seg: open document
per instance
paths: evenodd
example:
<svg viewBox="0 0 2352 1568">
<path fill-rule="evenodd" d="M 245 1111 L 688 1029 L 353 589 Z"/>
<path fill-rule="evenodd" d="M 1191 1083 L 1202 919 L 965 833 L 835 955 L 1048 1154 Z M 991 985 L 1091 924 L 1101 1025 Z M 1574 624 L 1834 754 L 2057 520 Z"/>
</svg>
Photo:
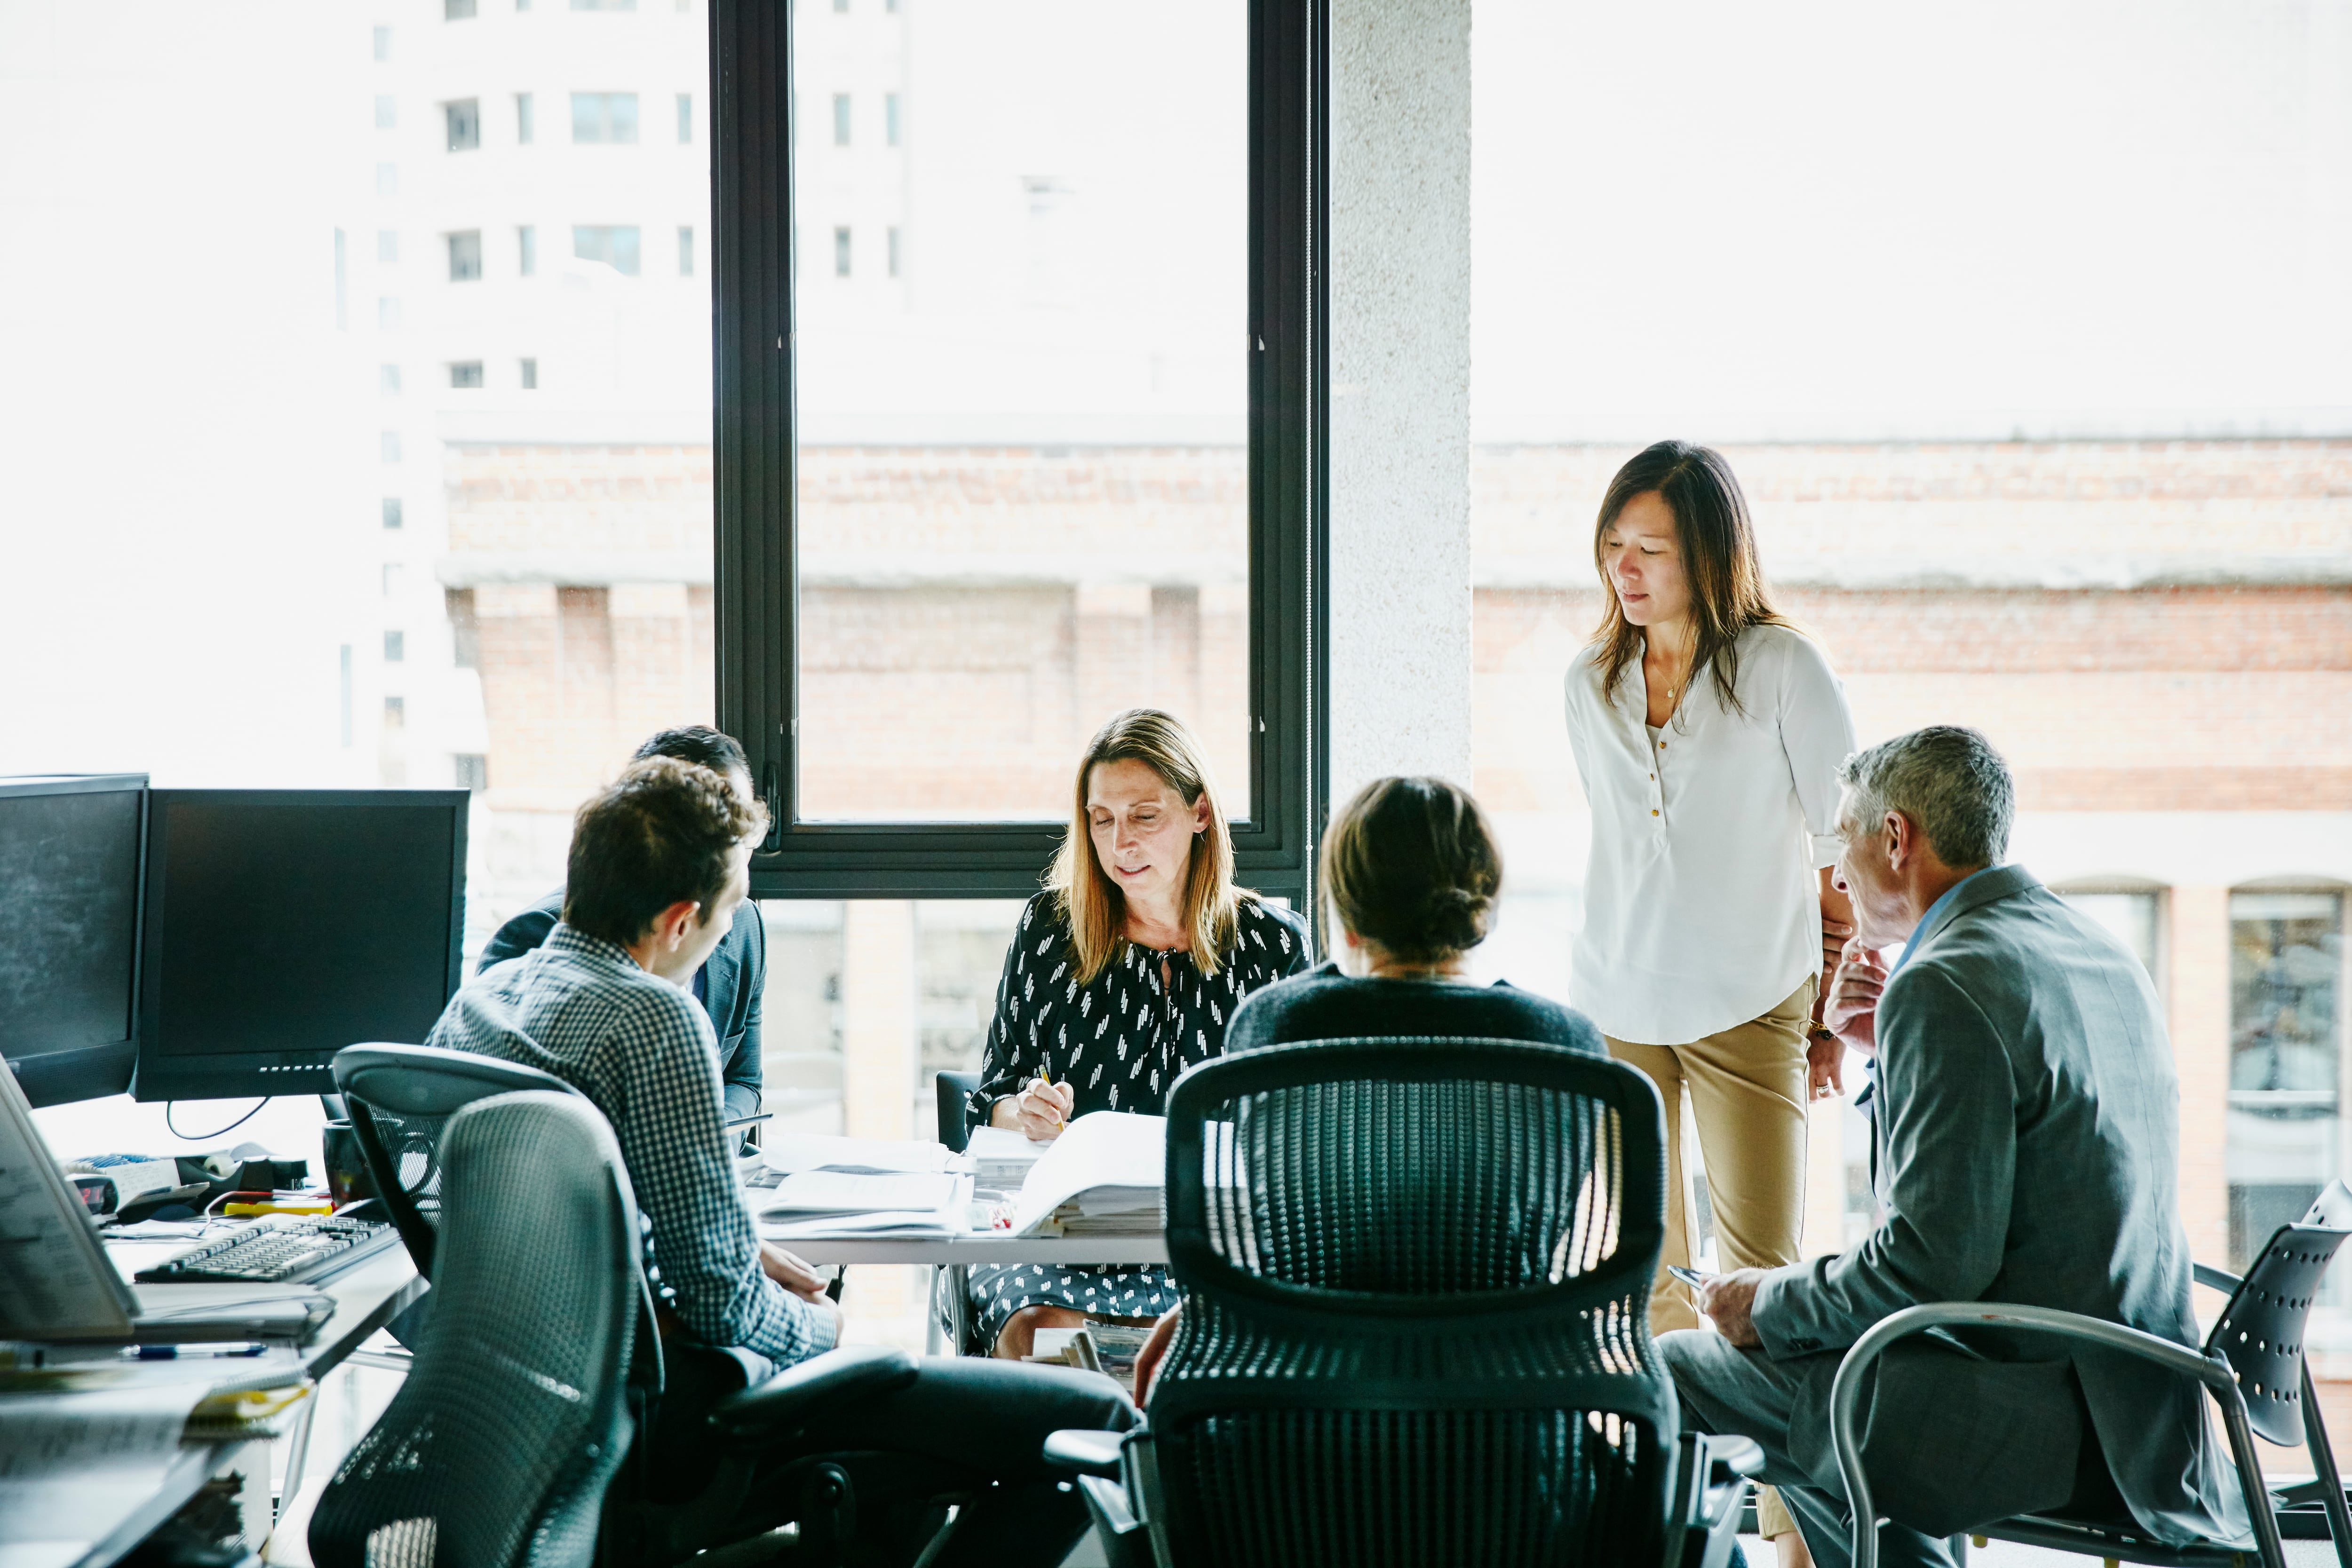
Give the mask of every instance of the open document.
<svg viewBox="0 0 2352 1568">
<path fill-rule="evenodd" d="M 1164 1117 L 1099 1111 L 1076 1119 L 1033 1166 L 1015 1201 L 1012 1228 L 1017 1233 L 1069 1237 L 1152 1235 L 1160 1230 L 1166 1128 Z"/>
</svg>

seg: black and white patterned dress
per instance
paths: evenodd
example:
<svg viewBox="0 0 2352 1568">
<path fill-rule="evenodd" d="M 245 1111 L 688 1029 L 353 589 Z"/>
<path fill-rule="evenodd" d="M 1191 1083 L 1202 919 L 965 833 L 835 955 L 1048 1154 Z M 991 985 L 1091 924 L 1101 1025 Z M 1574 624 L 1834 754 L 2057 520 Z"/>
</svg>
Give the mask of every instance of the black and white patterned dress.
<svg viewBox="0 0 2352 1568">
<path fill-rule="evenodd" d="M 1187 1068 L 1222 1054 L 1227 1023 L 1244 997 L 1307 967 L 1306 935 L 1297 915 L 1252 899 L 1240 901 L 1235 946 L 1213 976 L 1203 976 L 1186 948 L 1157 952 L 1129 945 L 1089 985 L 1078 985 L 1069 931 L 1050 891 L 1029 901 L 1010 946 L 984 1051 L 982 1082 L 967 1107 L 971 1125 L 986 1124 L 995 1101 L 1016 1093 L 1041 1071 L 1074 1089 L 1074 1116 L 1104 1110 L 1160 1114 L 1168 1087 Z M 1153 1317 L 1174 1306 L 1178 1292 L 1162 1269 L 1025 1264 L 973 1268 L 969 1278 L 982 1339 L 992 1344 L 1013 1313 L 1029 1305 L 1054 1305 L 1114 1317 Z"/>
</svg>

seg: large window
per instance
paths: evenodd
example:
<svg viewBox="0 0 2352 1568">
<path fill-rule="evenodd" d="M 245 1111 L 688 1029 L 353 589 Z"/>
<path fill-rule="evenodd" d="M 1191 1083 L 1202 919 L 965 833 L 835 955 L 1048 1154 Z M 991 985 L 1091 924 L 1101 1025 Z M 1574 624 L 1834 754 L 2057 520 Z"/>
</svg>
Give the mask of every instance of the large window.
<svg viewBox="0 0 2352 1568">
<path fill-rule="evenodd" d="M 2195 1255 L 2225 1264 L 2347 1166 L 2340 1132 L 2340 892 L 2352 874 L 2351 501 L 2337 478 L 2352 445 L 2352 297 L 2326 283 L 2352 256 L 2351 207 L 2352 153 L 2336 120 L 2351 61 L 2323 7 L 2110 11 L 1985 0 L 1856 13 L 1706 3 L 1675 9 L 1479 0 L 1474 38 L 1473 530 L 1475 789 L 1504 831 L 1509 884 L 1481 970 L 1565 997 L 1591 826 L 1561 723 L 1560 684 L 1601 616 L 1591 528 L 1608 478 L 1641 445 L 1671 435 L 1723 448 L 1746 487 L 1774 595 L 1827 649 L 1866 744 L 1935 721 L 1984 728 L 2016 769 L 2021 810 L 2011 854 L 2108 927 L 2150 970 L 2180 1079 L 2180 1205 Z M 1804 1249 L 1835 1250 L 1868 1226 L 1867 1145 L 1858 1116 L 1816 1108 Z M 2352 1344 L 2352 1323 L 2315 1324 L 2323 1383 Z M 1634 64 L 1672 58 L 1670 89 Z"/>
<path fill-rule="evenodd" d="M 2230 897 L 2230 1069 L 2229 1093 L 2230 1246 L 2233 1268 L 2242 1268 L 2276 1227 L 2296 1220 L 2331 1179 L 2352 1173 L 2342 1138 L 2345 965 L 2343 896 L 2336 892 L 2240 892 Z"/>
<path fill-rule="evenodd" d="M 1244 881 L 1301 897 L 1312 821 L 1316 366 L 1307 6 L 1263 5 L 1255 28 L 1244 0 L 1191 7 L 1139 0 L 1075 10 L 1029 0 L 924 10 L 792 8 L 717 6 L 719 196 L 712 246 L 719 313 L 720 709 L 750 744 L 779 826 L 754 883 L 773 895 L 1017 894 L 1032 890 L 1067 817 L 1074 762 L 1088 737 L 1121 708 L 1163 706 L 1200 733 L 1236 834 Z M 779 185 L 789 193 L 788 225 L 751 195 Z"/>
</svg>

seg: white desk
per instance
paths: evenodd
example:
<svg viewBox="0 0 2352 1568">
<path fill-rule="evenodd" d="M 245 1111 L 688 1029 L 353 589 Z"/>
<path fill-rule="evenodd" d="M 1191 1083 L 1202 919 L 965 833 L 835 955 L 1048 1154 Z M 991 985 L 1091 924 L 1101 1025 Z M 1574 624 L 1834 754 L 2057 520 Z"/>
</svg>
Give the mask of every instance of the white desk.
<svg viewBox="0 0 2352 1568">
<path fill-rule="evenodd" d="M 925 1312 L 927 1354 L 958 1354 L 969 1326 L 965 1270 L 973 1266 L 992 1264 L 1050 1263 L 1097 1265 L 1165 1265 L 1169 1257 L 1164 1233 L 1136 1237 L 1051 1238 L 1015 1235 L 1008 1231 L 977 1231 L 953 1238 L 889 1237 L 839 1237 L 780 1239 L 776 1242 L 813 1264 L 907 1264 L 929 1266 L 933 1270 L 929 1308 Z M 942 1291 L 953 1333 L 941 1324 Z"/>
<path fill-rule="evenodd" d="M 313 1379 L 320 1379 L 425 1293 L 427 1284 L 415 1272 L 404 1248 L 394 1247 L 318 1287 L 336 1303 L 333 1315 L 300 1350 L 304 1368 Z M 265 1511 L 269 1482 L 267 1443 L 187 1444 L 158 1490 L 73 1562 L 73 1568 L 107 1568 L 132 1549 L 194 1497 L 208 1479 L 236 1465 L 240 1454 L 256 1451 Z M 186 1249 L 188 1241 L 110 1244 L 109 1256 L 125 1275 Z M 223 1381 L 240 1375 L 236 1363 L 229 1363 Z M 244 1293 L 247 1287 L 224 1284 L 223 1292 Z"/>
</svg>

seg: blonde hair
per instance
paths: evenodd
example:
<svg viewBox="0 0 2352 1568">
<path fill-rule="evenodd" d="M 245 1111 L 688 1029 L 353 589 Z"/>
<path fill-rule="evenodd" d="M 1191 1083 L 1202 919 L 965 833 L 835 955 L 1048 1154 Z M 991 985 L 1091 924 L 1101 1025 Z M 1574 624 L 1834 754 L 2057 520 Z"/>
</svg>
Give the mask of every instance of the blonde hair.
<svg viewBox="0 0 2352 1568">
<path fill-rule="evenodd" d="M 1234 850 L 1221 803 L 1199 744 L 1183 722 L 1160 710 L 1138 708 L 1116 715 L 1088 743 L 1076 772 L 1072 824 L 1045 880 L 1069 930 L 1077 984 L 1090 983 L 1126 949 L 1124 894 L 1103 870 L 1092 846 L 1087 793 L 1092 770 L 1102 763 L 1133 759 L 1145 765 L 1191 808 L 1207 799 L 1207 821 L 1192 846 L 1180 922 L 1188 933 L 1188 950 L 1202 975 L 1214 975 L 1237 937 L 1239 903 L 1256 894 L 1235 886 Z"/>
</svg>

